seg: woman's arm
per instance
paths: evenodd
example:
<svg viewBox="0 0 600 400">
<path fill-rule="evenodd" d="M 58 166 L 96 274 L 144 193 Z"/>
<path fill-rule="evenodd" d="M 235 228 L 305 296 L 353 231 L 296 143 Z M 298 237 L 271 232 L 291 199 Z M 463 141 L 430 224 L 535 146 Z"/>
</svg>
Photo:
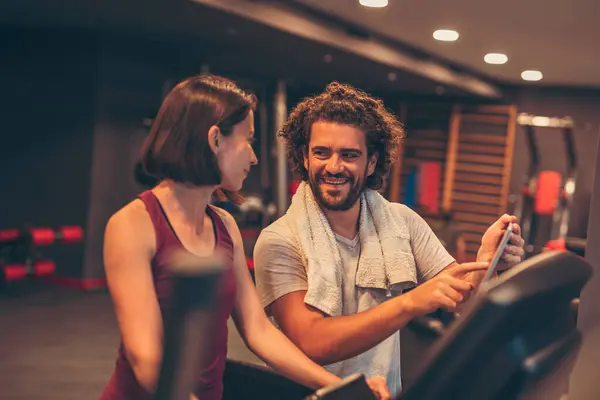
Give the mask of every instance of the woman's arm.
<svg viewBox="0 0 600 400">
<path fill-rule="evenodd" d="M 106 227 L 104 241 L 104 262 L 106 276 L 127 358 L 139 383 L 150 393 L 154 391 L 158 377 L 162 355 L 162 319 L 152 277 L 150 261 L 155 251 L 155 236 L 153 226 L 141 201 L 136 200 L 125 207 L 110 218 Z"/>
<path fill-rule="evenodd" d="M 241 235 L 236 223 L 232 216 L 220 210 L 218 211 L 225 216 L 226 225 L 234 243 L 234 265 L 237 288 L 237 295 L 233 313 L 233 319 L 240 334 L 248 347 L 260 358 L 273 368 L 283 375 L 306 386 L 316 389 L 339 381 L 340 379 L 312 361 L 269 321 L 262 307 L 247 267 Z"/>
</svg>

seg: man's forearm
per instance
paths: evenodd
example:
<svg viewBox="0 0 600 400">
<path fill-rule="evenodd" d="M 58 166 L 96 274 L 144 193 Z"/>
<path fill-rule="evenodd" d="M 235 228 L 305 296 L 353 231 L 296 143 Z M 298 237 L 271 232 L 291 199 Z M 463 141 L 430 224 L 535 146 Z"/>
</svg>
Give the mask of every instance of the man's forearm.
<svg viewBox="0 0 600 400">
<path fill-rule="evenodd" d="M 407 324 L 414 316 L 403 295 L 386 301 L 378 306 L 354 315 L 322 318 L 306 327 L 304 336 L 298 345 L 304 352 L 316 362 L 325 365 L 348 359 L 367 351 L 383 341 Z"/>
</svg>

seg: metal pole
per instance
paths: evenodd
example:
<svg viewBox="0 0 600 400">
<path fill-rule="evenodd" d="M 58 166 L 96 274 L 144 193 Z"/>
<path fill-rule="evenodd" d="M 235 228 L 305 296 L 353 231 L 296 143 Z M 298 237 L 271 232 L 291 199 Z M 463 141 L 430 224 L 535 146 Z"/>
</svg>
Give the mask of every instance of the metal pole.
<svg viewBox="0 0 600 400">
<path fill-rule="evenodd" d="M 277 161 L 276 176 L 276 190 L 277 212 L 278 216 L 282 216 L 286 211 L 288 206 L 287 193 L 287 176 L 288 172 L 287 159 L 284 143 L 281 139 L 276 138 L 276 157 Z M 286 86 L 284 81 L 280 79 L 277 83 L 277 87 L 274 99 L 274 130 L 276 135 L 282 127 L 287 117 L 287 109 Z"/>
<path fill-rule="evenodd" d="M 553 238 L 558 236 L 559 239 L 565 239 L 568 234 L 569 223 L 571 210 L 573 206 L 575 190 L 576 190 L 577 166 L 577 157 L 575 149 L 574 138 L 572 127 L 563 128 L 563 135 L 565 144 L 567 159 L 567 170 L 563 188 L 564 190 L 561 201 L 562 205 L 562 211 L 560 220 L 558 222 L 558 232 L 557 236 L 553 236 Z"/>
<path fill-rule="evenodd" d="M 261 188 L 264 196 L 265 195 L 270 186 L 269 171 L 269 158 L 270 158 L 268 142 L 268 114 L 266 101 L 267 101 L 266 91 L 263 91 L 262 101 L 260 102 L 258 111 L 259 115 L 260 125 L 259 138 L 260 144 L 259 159 L 259 163 L 261 175 Z"/>
</svg>

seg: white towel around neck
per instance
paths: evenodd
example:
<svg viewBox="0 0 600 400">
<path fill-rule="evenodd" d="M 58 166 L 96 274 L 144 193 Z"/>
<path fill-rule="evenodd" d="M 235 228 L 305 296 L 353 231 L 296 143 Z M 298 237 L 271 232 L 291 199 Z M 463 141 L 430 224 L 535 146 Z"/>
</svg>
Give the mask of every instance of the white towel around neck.
<svg viewBox="0 0 600 400">
<path fill-rule="evenodd" d="M 412 255 L 407 254 L 406 243 L 410 241 L 408 229 L 403 219 L 394 212 L 390 202 L 374 190 L 365 190 L 360 197 L 359 235 L 361 246 L 361 252 L 356 277 L 356 287 L 391 290 L 399 286 L 416 285 L 417 277 Z M 306 182 L 302 182 L 298 188 L 287 212 L 295 220 L 296 227 L 295 234 L 307 260 L 308 289 L 304 302 L 331 316 L 338 316 L 342 314 L 342 287 L 343 265 L 335 236 L 324 213 L 314 197 L 311 188 Z"/>
</svg>

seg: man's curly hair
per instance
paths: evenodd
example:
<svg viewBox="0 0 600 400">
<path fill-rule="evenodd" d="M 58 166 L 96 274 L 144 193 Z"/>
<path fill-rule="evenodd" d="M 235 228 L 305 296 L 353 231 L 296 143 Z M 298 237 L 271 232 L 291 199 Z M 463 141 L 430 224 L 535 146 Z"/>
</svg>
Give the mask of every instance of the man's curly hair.
<svg viewBox="0 0 600 400">
<path fill-rule="evenodd" d="M 312 124 L 318 121 L 334 122 L 354 126 L 365 132 L 368 156 L 378 153 L 378 158 L 374 173 L 366 179 L 366 188 L 378 190 L 383 187 L 391 166 L 395 160 L 401 143 L 404 137 L 404 128 L 402 124 L 392 113 L 387 110 L 381 100 L 374 98 L 363 91 L 346 84 L 331 82 L 324 92 L 316 96 L 306 98 L 293 109 L 284 125 L 278 134 L 285 142 L 287 155 L 293 170 L 303 180 L 308 180 L 308 172 L 304 166 L 304 154 L 308 154 L 308 146 Z"/>
</svg>

